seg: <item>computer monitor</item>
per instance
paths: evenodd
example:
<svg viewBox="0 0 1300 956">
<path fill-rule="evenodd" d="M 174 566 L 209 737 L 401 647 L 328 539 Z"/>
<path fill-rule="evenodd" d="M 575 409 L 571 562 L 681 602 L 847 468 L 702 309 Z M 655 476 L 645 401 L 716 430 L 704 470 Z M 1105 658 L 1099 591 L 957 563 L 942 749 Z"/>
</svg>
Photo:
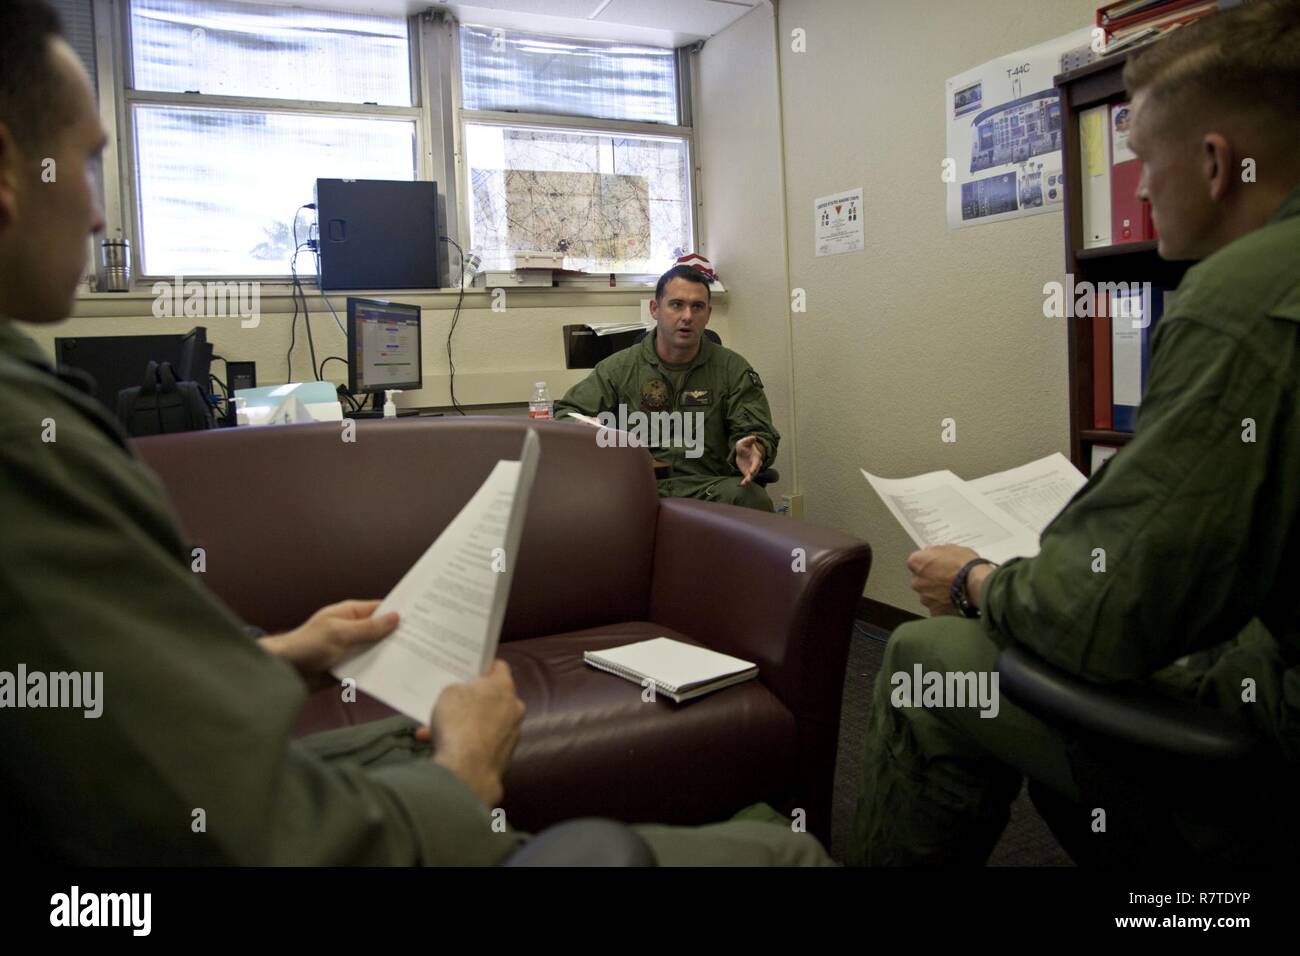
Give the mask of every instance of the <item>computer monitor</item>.
<svg viewBox="0 0 1300 956">
<path fill-rule="evenodd" d="M 347 341 L 349 374 L 348 387 L 354 393 L 381 393 L 386 389 L 418 389 L 422 387 L 421 331 L 421 310 L 419 306 L 376 300 L 348 297 L 347 302 Z"/>
<path fill-rule="evenodd" d="M 206 341 L 205 327 L 197 327 L 185 334 L 56 337 L 55 342 L 56 365 L 59 370 L 76 369 L 89 374 L 95 382 L 94 395 L 111 414 L 116 415 L 118 393 L 123 389 L 142 385 L 149 361 L 170 362 L 178 379 L 194 381 L 205 395 L 210 394 L 209 370 L 213 345 Z"/>
</svg>

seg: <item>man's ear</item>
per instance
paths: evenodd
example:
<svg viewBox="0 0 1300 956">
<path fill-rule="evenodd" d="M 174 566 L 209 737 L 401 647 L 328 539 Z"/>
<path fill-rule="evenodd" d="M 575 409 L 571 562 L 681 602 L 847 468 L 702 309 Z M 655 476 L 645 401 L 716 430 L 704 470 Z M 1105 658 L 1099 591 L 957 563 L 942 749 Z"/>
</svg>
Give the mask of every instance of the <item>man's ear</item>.
<svg viewBox="0 0 1300 956">
<path fill-rule="evenodd" d="M 659 309 L 659 304 L 657 299 L 652 297 L 649 301 L 649 310 L 651 317 L 657 321 Z"/>
<path fill-rule="evenodd" d="M 1210 200 L 1218 202 L 1227 198 L 1235 183 L 1236 171 L 1233 159 L 1235 151 L 1226 137 L 1219 133 L 1209 132 L 1204 135 L 1201 142 L 1202 156 L 1202 167 Z"/>
<path fill-rule="evenodd" d="M 21 160 L 16 142 L 8 126 L 0 121 L 0 229 L 8 229 L 17 220 L 19 173 Z"/>
</svg>

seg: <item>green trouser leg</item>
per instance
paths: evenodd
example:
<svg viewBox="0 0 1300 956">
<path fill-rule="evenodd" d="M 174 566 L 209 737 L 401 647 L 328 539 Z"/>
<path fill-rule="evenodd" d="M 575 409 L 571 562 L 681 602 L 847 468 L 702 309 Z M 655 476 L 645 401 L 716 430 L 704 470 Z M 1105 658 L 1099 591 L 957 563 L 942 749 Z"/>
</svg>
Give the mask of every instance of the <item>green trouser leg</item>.
<svg viewBox="0 0 1300 956">
<path fill-rule="evenodd" d="M 793 832 L 790 818 L 783 817 L 767 804 L 758 804 L 741 811 L 730 821 L 695 827 L 680 827 L 653 825 L 635 825 L 635 829 L 652 848 L 660 866 L 835 866 L 834 862 L 813 835 Z"/>
<path fill-rule="evenodd" d="M 640 825 L 633 827 L 651 847 L 661 866 L 788 866 L 835 865 L 813 835 L 793 832 L 790 819 L 761 803 L 741 811 L 731 821 L 696 827 Z M 381 766 L 414 759 L 428 759 L 432 752 L 431 744 L 414 739 L 417 723 L 401 715 L 365 724 L 340 728 L 302 738 L 299 744 L 324 761 L 347 761 L 365 766 Z M 491 838 L 501 840 L 501 859 L 530 839 L 529 835 L 509 828 Z M 449 827 L 458 825 L 456 820 L 448 820 Z"/>
<path fill-rule="evenodd" d="M 983 865 L 1009 820 L 1009 810 L 1026 774 L 1074 801 L 1080 799 L 1063 737 L 1001 697 L 994 717 L 981 717 L 979 706 L 931 708 L 892 705 L 894 673 L 914 674 L 918 663 L 923 672 L 993 673 L 999 650 L 977 621 L 948 616 L 907 623 L 894 630 L 874 691 L 866 744 L 865 777 L 849 853 L 851 865 Z"/>
<path fill-rule="evenodd" d="M 748 485 L 742 486 L 740 476 L 721 477 L 701 476 L 677 476 L 658 481 L 658 492 L 661 497 L 686 497 L 735 505 L 768 512 L 775 511 L 772 501 L 765 489 L 751 481 Z"/>
</svg>

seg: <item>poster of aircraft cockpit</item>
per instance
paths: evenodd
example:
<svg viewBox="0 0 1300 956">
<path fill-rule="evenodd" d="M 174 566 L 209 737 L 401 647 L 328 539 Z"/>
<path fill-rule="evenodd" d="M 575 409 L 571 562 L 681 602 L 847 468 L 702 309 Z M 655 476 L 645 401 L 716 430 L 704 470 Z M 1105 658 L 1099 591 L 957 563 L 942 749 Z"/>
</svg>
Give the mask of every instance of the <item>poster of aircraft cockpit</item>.
<svg viewBox="0 0 1300 956">
<path fill-rule="evenodd" d="M 947 80 L 945 107 L 947 156 L 941 173 L 947 185 L 947 218 L 950 229 L 1060 210 L 1064 199 L 1061 110 L 1053 79 L 1060 71 L 1062 53 L 1090 44 L 1093 30 L 1087 26 L 1057 39 L 998 58 Z"/>
</svg>

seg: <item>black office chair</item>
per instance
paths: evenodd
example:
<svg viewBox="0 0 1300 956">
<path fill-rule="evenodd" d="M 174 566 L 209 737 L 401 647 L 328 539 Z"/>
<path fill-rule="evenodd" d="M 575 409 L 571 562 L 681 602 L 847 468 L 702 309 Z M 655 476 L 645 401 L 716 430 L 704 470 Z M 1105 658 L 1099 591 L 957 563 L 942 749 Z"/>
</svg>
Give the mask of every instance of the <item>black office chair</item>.
<svg viewBox="0 0 1300 956">
<path fill-rule="evenodd" d="M 1202 864 L 1207 863 L 1257 864 L 1281 856 L 1281 845 L 1294 844 L 1295 836 L 1266 831 L 1269 821 L 1293 816 L 1282 800 L 1294 792 L 1295 772 L 1267 742 L 1223 714 L 1136 683 L 1097 685 L 1054 666 L 1021 647 L 1005 648 L 999 655 L 1000 688 L 1007 700 L 1062 732 L 1071 743 L 1071 759 L 1083 801 L 1079 805 L 1032 779 L 1029 784 L 1030 797 L 1063 848 L 1077 863 L 1096 865 Z M 1277 788 L 1277 813 L 1251 814 L 1244 806 L 1260 809 L 1259 793 L 1250 793 L 1243 804 L 1242 786 Z M 1097 808 L 1105 811 L 1105 831 L 1097 832 Z M 1280 782 L 1289 775 L 1291 788 Z"/>
<path fill-rule="evenodd" d="M 611 867 L 657 867 L 657 859 L 643 838 L 628 826 L 611 820 L 595 818 L 585 818 L 565 822 L 545 829 L 508 857 L 501 865 L 509 867 L 554 866 Z"/>
<path fill-rule="evenodd" d="M 778 482 L 780 478 L 779 471 L 773 468 L 764 468 L 754 476 L 753 480 L 756 485 L 763 487 Z M 722 344 L 720 336 L 714 330 L 706 328 L 703 333 L 705 337 L 718 345 Z M 639 332 L 633 340 L 633 344 L 639 344 L 646 336 L 650 330 L 646 329 Z"/>
</svg>

